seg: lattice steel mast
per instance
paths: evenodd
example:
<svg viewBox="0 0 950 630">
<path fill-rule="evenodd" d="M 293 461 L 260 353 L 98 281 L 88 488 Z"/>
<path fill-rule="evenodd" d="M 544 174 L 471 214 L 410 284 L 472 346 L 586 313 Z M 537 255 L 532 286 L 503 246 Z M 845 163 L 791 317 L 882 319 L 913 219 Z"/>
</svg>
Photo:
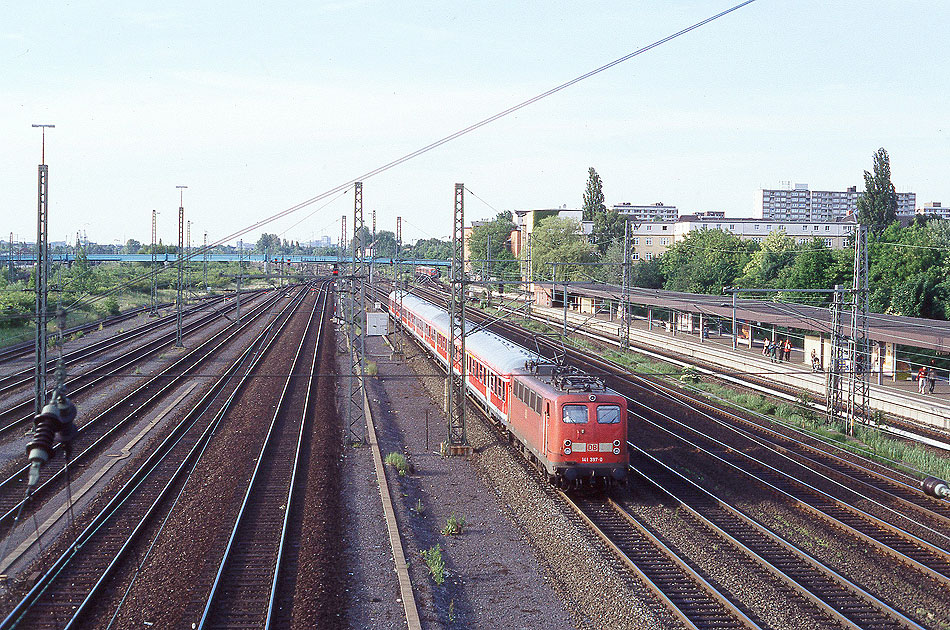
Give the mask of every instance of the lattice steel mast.
<svg viewBox="0 0 950 630">
<path fill-rule="evenodd" d="M 56 127 L 51 124 L 32 124 L 33 128 L 41 128 L 42 138 L 41 163 L 38 167 L 37 237 L 36 242 L 35 303 L 36 328 L 35 333 L 35 348 L 34 401 L 35 415 L 40 415 L 45 404 L 47 384 L 47 331 L 48 315 L 47 306 L 49 263 L 48 250 L 48 167 L 45 163 L 45 129 Z"/>
<path fill-rule="evenodd" d="M 157 262 L 157 211 L 153 209 L 151 221 L 151 246 L 150 250 L 151 256 L 151 279 L 150 302 L 149 316 L 153 317 L 158 315 L 157 306 L 158 301 L 157 298 L 158 275 Z"/>
<path fill-rule="evenodd" d="M 466 365 L 465 356 L 465 288 L 464 252 L 464 183 L 455 183 L 453 235 L 452 245 L 453 251 L 449 281 L 450 289 L 448 305 L 449 325 L 448 370 L 446 380 L 446 409 L 448 421 L 448 452 L 453 455 L 468 455 L 471 451 L 467 436 L 465 398 Z"/>
<path fill-rule="evenodd" d="M 355 182 L 354 190 L 353 236 L 351 250 L 351 259 L 349 279 L 349 291 L 347 307 L 347 333 L 349 345 L 348 403 L 346 413 L 347 441 L 355 445 L 366 443 L 366 427 L 364 409 L 363 379 L 365 375 L 364 369 L 365 317 L 365 269 L 364 252 L 361 240 L 363 229 L 363 197 L 362 182 Z"/>
<path fill-rule="evenodd" d="M 831 310 L 831 333 L 830 364 L 828 368 L 826 383 L 826 413 L 829 423 L 835 423 L 837 412 L 841 405 L 842 385 L 842 369 L 844 361 L 845 351 L 843 340 L 841 318 L 843 292 L 840 285 L 836 285 Z"/>
<path fill-rule="evenodd" d="M 848 383 L 848 403 L 847 408 L 849 433 L 853 433 L 854 420 L 869 421 L 870 363 L 869 338 L 869 294 L 867 232 L 866 226 L 858 225 L 855 233 L 850 342 L 849 353 L 851 367 Z"/>
<path fill-rule="evenodd" d="M 180 185 L 175 187 L 180 190 L 180 205 L 178 211 L 178 229 L 177 274 L 176 320 L 176 336 L 175 347 L 183 347 L 182 334 L 183 312 L 184 268 L 183 252 L 184 246 L 184 224 L 183 191 L 187 186 Z"/>
</svg>

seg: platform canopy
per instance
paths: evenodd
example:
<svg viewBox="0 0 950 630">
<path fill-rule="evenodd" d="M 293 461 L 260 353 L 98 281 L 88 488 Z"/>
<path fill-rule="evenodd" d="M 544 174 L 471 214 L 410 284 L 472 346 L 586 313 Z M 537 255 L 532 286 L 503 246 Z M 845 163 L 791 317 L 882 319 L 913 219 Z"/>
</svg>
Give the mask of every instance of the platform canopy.
<svg viewBox="0 0 950 630">
<path fill-rule="evenodd" d="M 877 313 L 869 314 L 869 338 L 877 341 L 929 349 L 941 352 L 950 352 L 950 322 Z M 831 309 L 781 301 L 758 299 L 737 299 L 735 315 L 738 319 L 826 334 L 831 334 Z M 729 319 L 733 316 L 731 295 L 713 295 L 675 292 L 653 289 L 631 288 L 628 300 L 629 304 L 719 317 Z M 567 288 L 569 294 L 620 302 L 622 295 L 621 286 L 599 283 L 568 283 Z M 842 330 L 850 330 L 850 310 L 846 307 L 842 313 Z M 555 287 L 558 294 L 565 288 L 563 283 L 535 282 L 536 287 Z"/>
</svg>

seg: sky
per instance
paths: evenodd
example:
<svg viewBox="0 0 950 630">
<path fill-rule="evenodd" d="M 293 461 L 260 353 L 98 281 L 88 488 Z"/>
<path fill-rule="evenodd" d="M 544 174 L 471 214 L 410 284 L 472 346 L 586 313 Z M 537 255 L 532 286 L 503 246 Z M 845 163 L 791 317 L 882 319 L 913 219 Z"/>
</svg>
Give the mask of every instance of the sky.
<svg viewBox="0 0 950 630">
<path fill-rule="evenodd" d="M 207 233 L 210 243 L 331 190 L 408 153 L 730 7 L 739 0 L 464 2 L 349 0 L 263 3 L 170 0 L 162 3 L 98 1 L 5 4 L 0 10 L 0 240 L 35 241 L 40 131 L 31 124 L 56 124 L 46 133 L 50 240 L 74 240 L 78 230 L 97 243 L 150 242 L 151 210 L 158 210 L 158 238 L 175 243 L 180 184 L 194 245 Z M 466 184 L 465 221 L 490 218 L 503 210 L 581 206 L 590 166 L 601 175 L 607 203 L 672 203 L 682 211 L 725 210 L 728 216 L 751 216 L 755 190 L 803 182 L 818 190 L 860 189 L 878 147 L 888 150 L 896 190 L 917 192 L 917 202 L 950 201 L 950 71 L 946 51 L 950 3 L 917 0 L 757 2 L 364 182 L 363 200 L 366 225 L 375 209 L 377 229 L 395 231 L 396 216 L 403 217 L 403 240 L 451 236 L 455 182 Z M 341 214 L 352 224 L 353 191 L 332 196 L 242 236 L 247 243 L 264 231 L 302 242 L 328 235 L 339 238 Z"/>
</svg>

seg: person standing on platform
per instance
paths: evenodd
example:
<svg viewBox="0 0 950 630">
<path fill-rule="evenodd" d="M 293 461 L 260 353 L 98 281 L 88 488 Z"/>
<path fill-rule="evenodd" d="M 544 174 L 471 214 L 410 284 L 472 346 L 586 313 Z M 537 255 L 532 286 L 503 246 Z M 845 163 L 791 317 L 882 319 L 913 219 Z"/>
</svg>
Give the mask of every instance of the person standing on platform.
<svg viewBox="0 0 950 630">
<path fill-rule="evenodd" d="M 769 340 L 767 337 L 763 339 L 763 346 L 762 355 L 767 357 L 768 355 L 769 357 Z"/>
<path fill-rule="evenodd" d="M 786 338 L 784 345 L 784 358 L 786 362 L 790 362 L 791 344 L 790 339 Z"/>
<path fill-rule="evenodd" d="M 917 375 L 918 385 L 918 393 L 923 394 L 925 393 L 926 377 L 926 368 L 922 365 L 919 370 Z"/>
<path fill-rule="evenodd" d="M 771 362 L 777 362 L 777 343 L 771 340 L 768 347 L 769 351 L 769 357 Z"/>
<path fill-rule="evenodd" d="M 927 378 L 928 392 L 932 394 L 935 388 L 936 376 L 932 361 L 930 366 L 927 370 Z"/>
</svg>

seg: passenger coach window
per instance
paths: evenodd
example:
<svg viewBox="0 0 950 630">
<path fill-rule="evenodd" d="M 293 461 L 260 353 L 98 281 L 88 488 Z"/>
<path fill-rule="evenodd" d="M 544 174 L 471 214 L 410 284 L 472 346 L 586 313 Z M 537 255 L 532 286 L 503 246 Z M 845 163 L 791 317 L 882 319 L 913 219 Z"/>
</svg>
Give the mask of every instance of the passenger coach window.
<svg viewBox="0 0 950 630">
<path fill-rule="evenodd" d="M 597 408 L 597 422 L 600 424 L 610 424 L 619 423 L 621 415 L 620 412 L 620 407 L 616 405 L 599 405 Z"/>
<path fill-rule="evenodd" d="M 563 423 L 578 424 L 584 424 L 588 422 L 588 409 L 586 405 L 564 405 L 562 408 Z"/>
</svg>

